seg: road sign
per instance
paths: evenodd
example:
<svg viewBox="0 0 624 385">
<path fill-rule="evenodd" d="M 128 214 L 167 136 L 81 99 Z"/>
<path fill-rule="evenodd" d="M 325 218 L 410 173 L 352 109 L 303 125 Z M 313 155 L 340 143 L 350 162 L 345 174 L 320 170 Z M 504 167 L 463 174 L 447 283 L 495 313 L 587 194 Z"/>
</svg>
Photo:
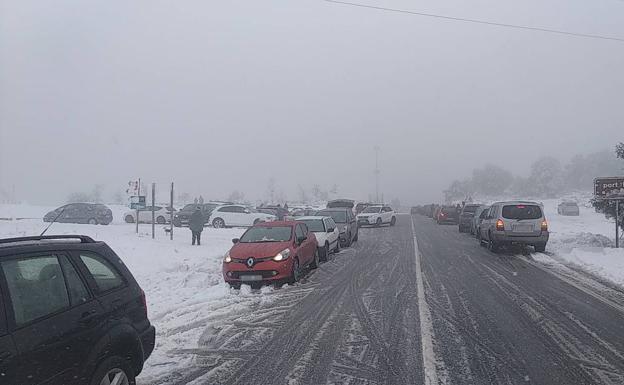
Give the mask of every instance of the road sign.
<svg viewBox="0 0 624 385">
<path fill-rule="evenodd" d="M 130 208 L 134 210 L 140 210 L 145 208 L 146 206 L 146 196 L 131 196 L 130 203 Z"/>
<path fill-rule="evenodd" d="M 594 179 L 594 190 L 595 198 L 600 199 L 624 199 L 624 177 L 602 177 Z"/>
</svg>

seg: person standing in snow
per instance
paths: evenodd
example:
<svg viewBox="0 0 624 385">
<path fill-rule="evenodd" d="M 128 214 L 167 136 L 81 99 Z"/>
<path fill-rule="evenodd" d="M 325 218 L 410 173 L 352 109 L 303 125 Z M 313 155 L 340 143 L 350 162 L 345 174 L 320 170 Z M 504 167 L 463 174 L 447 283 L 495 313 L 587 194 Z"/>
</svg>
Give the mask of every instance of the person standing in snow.
<svg viewBox="0 0 624 385">
<path fill-rule="evenodd" d="M 200 195 L 199 200 L 199 204 L 204 204 L 204 199 L 202 195 Z"/>
<path fill-rule="evenodd" d="M 205 222 L 205 219 L 200 207 L 196 207 L 196 209 L 190 217 L 189 220 L 189 228 L 192 233 L 192 245 L 195 245 L 196 241 L 198 246 L 201 244 L 201 234 L 203 230 Z"/>
</svg>

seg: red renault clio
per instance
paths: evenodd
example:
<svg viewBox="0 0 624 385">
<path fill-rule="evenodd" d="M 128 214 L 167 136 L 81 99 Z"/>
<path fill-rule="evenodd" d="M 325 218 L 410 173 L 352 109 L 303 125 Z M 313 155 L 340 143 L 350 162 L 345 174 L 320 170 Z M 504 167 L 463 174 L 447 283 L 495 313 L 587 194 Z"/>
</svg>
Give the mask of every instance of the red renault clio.
<svg viewBox="0 0 624 385">
<path fill-rule="evenodd" d="M 237 289 L 243 282 L 255 286 L 265 283 L 293 283 L 298 281 L 305 267 L 317 268 L 319 263 L 318 247 L 316 238 L 313 232 L 309 232 L 305 223 L 292 221 L 276 221 L 259 223 L 250 228 L 238 239 L 233 239 L 234 246 L 225 254 L 223 262 L 223 275 L 226 282 Z"/>
</svg>

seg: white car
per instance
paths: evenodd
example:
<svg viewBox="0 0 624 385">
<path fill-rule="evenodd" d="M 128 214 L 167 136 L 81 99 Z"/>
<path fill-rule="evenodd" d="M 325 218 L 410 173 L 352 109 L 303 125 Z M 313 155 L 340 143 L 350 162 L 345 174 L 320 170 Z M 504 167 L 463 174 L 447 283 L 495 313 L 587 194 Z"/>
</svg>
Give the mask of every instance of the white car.
<svg viewBox="0 0 624 385">
<path fill-rule="evenodd" d="M 390 226 L 394 226 L 396 223 L 396 215 L 393 209 L 388 206 L 377 205 L 373 206 L 370 206 L 365 209 L 359 214 L 357 216 L 357 221 L 359 226 L 380 226 L 383 224 L 390 224 Z"/>
<path fill-rule="evenodd" d="M 296 218 L 297 221 L 304 222 L 309 230 L 315 234 L 318 243 L 319 255 L 320 260 L 325 261 L 330 253 L 338 253 L 340 250 L 340 244 L 339 240 L 340 236 L 340 232 L 337 225 L 331 217 L 319 216 L 305 216 Z"/>
<path fill-rule="evenodd" d="M 212 212 L 208 221 L 214 228 L 235 227 L 250 227 L 257 223 L 262 222 L 275 221 L 277 217 L 270 214 L 260 213 L 243 205 L 222 205 L 215 208 Z"/>
<path fill-rule="evenodd" d="M 161 224 L 165 224 L 169 222 L 171 217 L 170 212 L 167 207 L 154 206 L 155 210 L 154 218 L 156 223 Z M 152 223 L 152 206 L 147 206 L 143 209 L 139 210 L 139 223 Z M 124 213 L 124 221 L 127 223 L 136 223 L 137 210 L 132 210 Z"/>
</svg>

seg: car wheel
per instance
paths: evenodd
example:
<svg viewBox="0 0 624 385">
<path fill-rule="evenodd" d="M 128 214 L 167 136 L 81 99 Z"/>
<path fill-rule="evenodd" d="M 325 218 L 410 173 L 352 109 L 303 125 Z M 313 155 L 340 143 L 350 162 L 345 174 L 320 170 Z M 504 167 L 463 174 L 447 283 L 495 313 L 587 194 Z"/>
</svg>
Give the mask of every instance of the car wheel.
<svg viewBox="0 0 624 385">
<path fill-rule="evenodd" d="M 497 253 L 499 249 L 497 242 L 491 239 L 491 235 L 490 234 L 489 239 L 487 245 L 488 246 L 488 250 L 494 253 Z"/>
<path fill-rule="evenodd" d="M 292 285 L 293 284 L 299 281 L 301 272 L 300 271 L 299 261 L 298 258 L 294 258 L 291 272 L 291 276 L 289 281 Z"/>
<path fill-rule="evenodd" d="M 178 219 L 174 219 L 173 221 L 173 225 L 176 227 L 181 227 L 182 225 L 180 220 Z"/>
<path fill-rule="evenodd" d="M 546 246 L 546 244 L 544 243 L 542 244 L 538 244 L 534 245 L 535 251 L 538 252 L 542 253 L 545 252 Z"/>
<path fill-rule="evenodd" d="M 128 360 L 117 357 L 112 357 L 103 361 L 96 370 L 90 382 L 90 385 L 109 385 L 113 384 L 124 385 L 136 385 L 135 376 Z"/>
<path fill-rule="evenodd" d="M 166 221 L 165 217 L 162 216 L 158 216 L 156 219 L 156 223 L 161 224 L 161 225 L 166 223 Z"/>
<path fill-rule="evenodd" d="M 93 225 L 97 225 L 98 223 L 96 219 L 94 218 L 92 218 L 88 220 L 88 224 Z"/>
<path fill-rule="evenodd" d="M 396 217 L 393 216 L 391 219 L 390 224 L 390 226 L 395 226 L 396 224 Z"/>
<path fill-rule="evenodd" d="M 218 229 L 223 228 L 225 227 L 225 223 L 223 219 L 219 218 L 215 218 L 213 221 L 213 227 Z"/>
<path fill-rule="evenodd" d="M 340 242 L 339 238 L 336 242 L 336 246 L 334 250 L 335 255 L 336 254 L 340 252 Z"/>
<path fill-rule="evenodd" d="M 326 242 L 323 248 L 320 249 L 320 260 L 324 262 L 325 262 L 328 260 L 328 256 L 330 252 L 329 245 L 329 244 L 330 243 Z"/>
<path fill-rule="evenodd" d="M 131 215 L 126 215 L 124 219 L 126 223 L 134 223 L 134 217 Z"/>
<path fill-rule="evenodd" d="M 319 262 L 320 259 L 318 247 L 317 249 L 315 249 L 313 260 L 310 264 L 310 268 L 313 269 L 317 269 L 320 263 Z"/>
<path fill-rule="evenodd" d="M 379 227 L 382 225 L 382 220 L 381 218 L 377 218 L 376 222 L 376 226 Z"/>
</svg>

